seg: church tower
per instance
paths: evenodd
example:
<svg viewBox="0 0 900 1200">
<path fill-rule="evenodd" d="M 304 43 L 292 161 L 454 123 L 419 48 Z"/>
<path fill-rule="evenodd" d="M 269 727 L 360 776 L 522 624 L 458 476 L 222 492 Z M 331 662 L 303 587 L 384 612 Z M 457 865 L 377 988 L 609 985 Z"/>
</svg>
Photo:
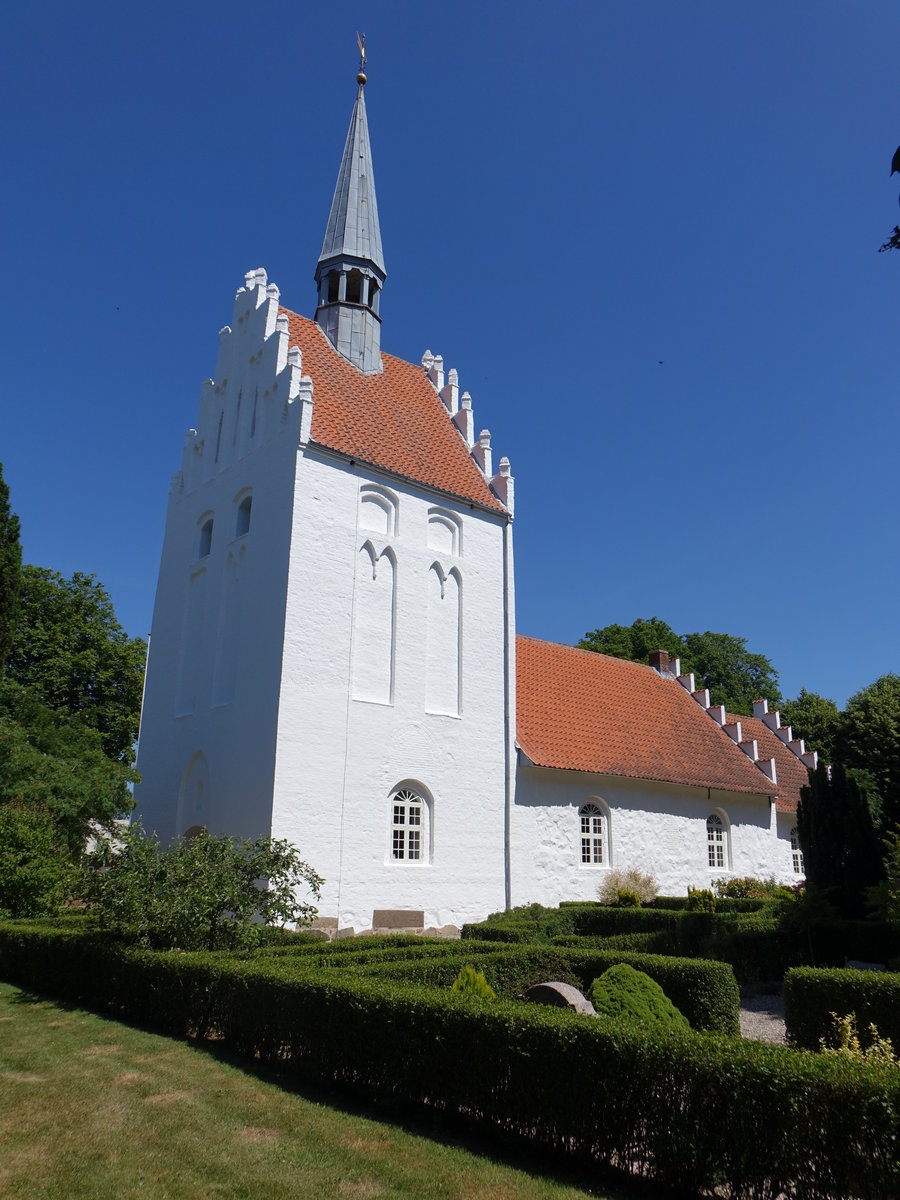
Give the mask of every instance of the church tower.
<svg viewBox="0 0 900 1200">
<path fill-rule="evenodd" d="M 315 274 L 318 291 L 318 302 L 315 319 L 339 354 L 367 374 L 382 372 L 380 348 L 380 294 L 386 276 L 379 223 L 364 93 L 366 78 L 364 71 L 365 53 L 362 46 L 361 69 L 357 76 L 358 91 L 343 152 L 322 247 Z"/>
</svg>

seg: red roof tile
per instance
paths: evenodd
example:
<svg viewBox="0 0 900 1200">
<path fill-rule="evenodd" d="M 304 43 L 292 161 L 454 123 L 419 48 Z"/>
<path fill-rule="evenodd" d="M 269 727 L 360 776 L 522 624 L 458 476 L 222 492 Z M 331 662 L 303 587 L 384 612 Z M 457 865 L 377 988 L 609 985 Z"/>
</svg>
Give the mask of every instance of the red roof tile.
<svg viewBox="0 0 900 1200">
<path fill-rule="evenodd" d="M 491 491 L 423 368 L 383 353 L 383 374 L 365 375 L 340 356 L 315 322 L 283 308 L 279 310 L 289 318 L 290 343 L 302 350 L 303 372 L 313 379 L 312 441 L 401 477 L 500 512 L 506 511 Z"/>
<path fill-rule="evenodd" d="M 526 757 L 539 766 L 660 781 L 746 793 L 773 794 L 774 786 L 675 679 L 666 680 L 647 666 L 584 650 L 519 636 L 517 640 L 517 740 Z"/>
<path fill-rule="evenodd" d="M 776 809 L 783 812 L 796 812 L 800 797 L 800 789 L 809 783 L 808 769 L 762 720 L 758 718 L 728 714 L 728 721 L 741 721 L 743 737 L 756 739 L 760 760 L 766 760 L 774 756 L 776 763 L 777 788 Z"/>
</svg>

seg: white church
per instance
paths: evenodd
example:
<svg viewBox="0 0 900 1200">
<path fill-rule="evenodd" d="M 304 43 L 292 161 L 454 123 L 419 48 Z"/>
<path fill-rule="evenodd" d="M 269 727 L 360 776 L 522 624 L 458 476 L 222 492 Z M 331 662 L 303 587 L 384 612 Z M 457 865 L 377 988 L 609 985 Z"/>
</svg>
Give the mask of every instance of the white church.
<svg viewBox="0 0 900 1200">
<path fill-rule="evenodd" d="M 171 479 L 139 743 L 137 814 L 164 842 L 197 831 L 290 839 L 326 881 L 319 913 L 342 928 L 453 926 L 522 903 L 594 898 L 606 870 L 633 867 L 656 876 L 663 892 L 675 895 L 733 873 L 797 881 L 804 870 L 796 838 L 796 806 L 814 757 L 762 702 L 753 718 L 730 716 L 661 652 L 645 666 L 516 635 L 513 559 L 514 486 L 509 461 L 495 458 L 488 430 L 477 431 L 472 401 L 438 354 L 410 364 L 381 350 L 383 262 L 362 72 L 316 272 L 318 300 L 311 320 L 287 308 L 263 268 L 248 272 L 235 297 L 232 321 L 220 331 L 215 377 L 203 385 L 196 427 L 187 432 L 180 468 Z"/>
</svg>

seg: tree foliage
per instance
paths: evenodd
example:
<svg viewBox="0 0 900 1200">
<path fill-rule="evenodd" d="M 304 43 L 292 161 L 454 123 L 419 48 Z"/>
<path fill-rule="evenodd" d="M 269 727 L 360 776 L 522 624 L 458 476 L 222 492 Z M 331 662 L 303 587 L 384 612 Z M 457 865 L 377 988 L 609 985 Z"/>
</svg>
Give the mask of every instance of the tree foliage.
<svg viewBox="0 0 900 1200">
<path fill-rule="evenodd" d="M 764 698 L 777 705 L 780 699 L 778 676 L 768 657 L 748 651 L 745 639 L 728 634 L 711 632 L 678 634 L 664 621 L 655 616 L 648 619 L 638 618 L 631 626 L 611 625 L 587 633 L 577 644 L 582 648 L 645 663 L 651 650 L 662 649 L 681 660 L 682 673 L 694 673 L 697 688 L 709 688 L 712 704 L 725 704 L 728 710 L 737 714 L 751 714 L 754 699 Z"/>
<path fill-rule="evenodd" d="M 29 689 L 6 679 L 0 681 L 0 806 L 11 805 L 43 810 L 49 815 L 73 858 L 79 858 L 86 840 L 98 824 L 108 828 L 118 818 L 132 811 L 133 797 L 127 784 L 138 779 L 133 769 L 106 756 L 100 732 L 85 725 L 79 718 L 51 710 Z"/>
<path fill-rule="evenodd" d="M 7 666 L 7 677 L 35 694 L 49 708 L 73 715 L 100 734 L 105 754 L 127 765 L 133 761 L 133 745 L 138 731 L 145 659 L 144 642 L 129 637 L 117 621 L 109 595 L 95 577 L 77 571 L 69 580 L 49 569 L 28 565 L 23 568 L 19 613 Z"/>
<path fill-rule="evenodd" d="M 798 832 L 804 855 L 807 884 L 810 889 L 832 896 L 844 915 L 864 916 L 864 898 L 868 889 L 878 884 L 883 875 L 881 856 L 866 795 L 855 779 L 838 763 L 830 769 L 823 764 L 811 773 L 809 785 L 801 790 L 801 799 L 798 810 Z"/>
<path fill-rule="evenodd" d="M 61 841 L 52 817 L 45 809 L 16 804 L 0 805 L 0 913 L 16 917 L 25 917 L 50 914 L 60 907 L 73 880 L 68 853 Z"/>
<path fill-rule="evenodd" d="M 868 775 L 877 794 L 882 829 L 886 831 L 900 825 L 900 674 L 886 674 L 851 697 L 845 708 L 837 741 L 837 755 L 846 767 Z"/>
<path fill-rule="evenodd" d="M 323 880 L 289 842 L 262 837 L 251 841 L 203 833 L 161 849 L 155 834 L 147 835 L 138 822 L 121 833 L 118 841 L 102 840 L 89 860 L 83 876 L 83 895 L 93 904 L 102 926 L 150 947 L 190 950 L 250 947 L 258 941 L 260 924 L 304 923 L 314 918 Z"/>
<path fill-rule="evenodd" d="M 795 737 L 803 738 L 809 747 L 816 750 L 825 763 L 832 763 L 835 758 L 835 748 L 841 725 L 841 713 L 834 701 L 802 687 L 797 699 L 783 701 L 780 707 L 782 725 L 791 725 Z"/>
<path fill-rule="evenodd" d="M 2 678 L 6 662 L 11 648 L 21 587 L 21 560 L 20 527 L 18 516 L 11 512 L 8 487 L 4 480 L 0 462 L 0 678 Z"/>
</svg>

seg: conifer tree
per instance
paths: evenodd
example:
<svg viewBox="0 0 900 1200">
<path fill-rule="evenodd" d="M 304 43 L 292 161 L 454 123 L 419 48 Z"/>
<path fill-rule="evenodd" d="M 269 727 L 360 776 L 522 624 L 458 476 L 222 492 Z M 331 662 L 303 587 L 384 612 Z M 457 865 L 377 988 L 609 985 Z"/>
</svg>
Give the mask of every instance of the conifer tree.
<svg viewBox="0 0 900 1200">
<path fill-rule="evenodd" d="M 9 489 L 3 478 L 0 462 L 0 677 L 3 673 L 11 648 L 21 587 L 21 551 L 19 518 L 10 510 Z"/>
<path fill-rule="evenodd" d="M 811 889 L 829 893 L 844 914 L 850 916 L 864 916 L 866 890 L 883 879 L 883 865 L 866 795 L 857 782 L 839 764 L 830 769 L 823 765 L 810 774 L 810 786 L 802 788 L 798 816 L 798 832 L 804 855 L 807 883 Z"/>
</svg>

